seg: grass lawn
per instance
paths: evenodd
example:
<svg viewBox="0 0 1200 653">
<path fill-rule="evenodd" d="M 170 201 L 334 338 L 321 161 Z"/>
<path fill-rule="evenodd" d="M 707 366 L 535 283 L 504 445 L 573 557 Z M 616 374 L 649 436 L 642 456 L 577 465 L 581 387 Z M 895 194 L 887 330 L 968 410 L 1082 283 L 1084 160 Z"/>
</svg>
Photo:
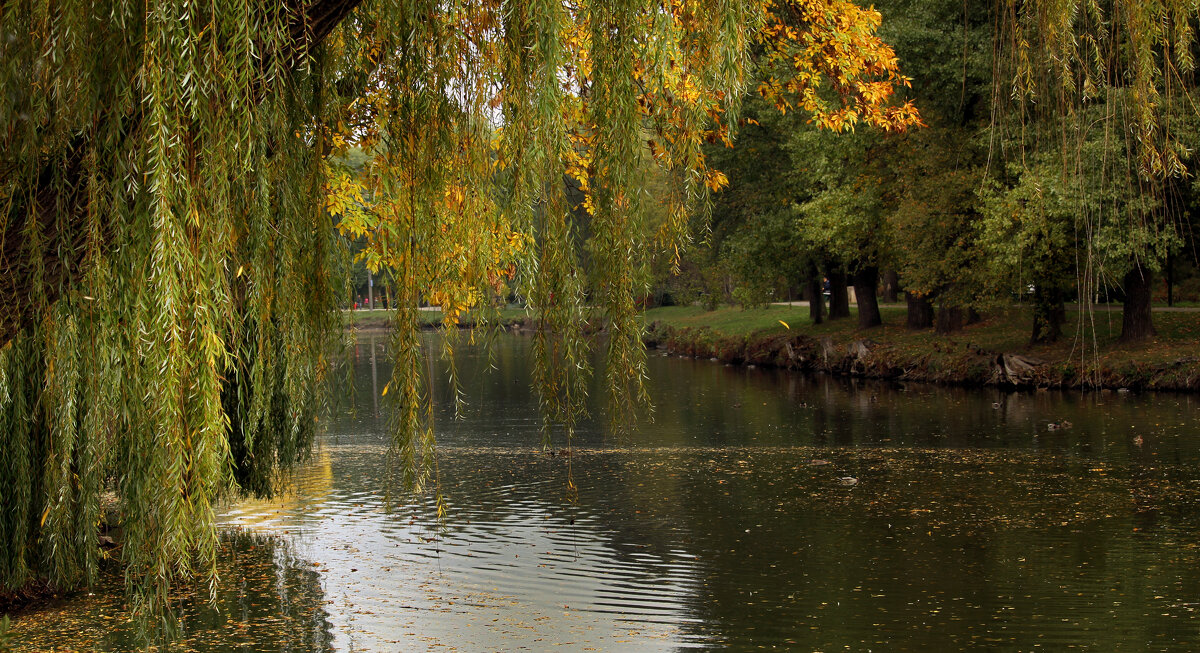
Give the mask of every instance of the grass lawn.
<svg viewBox="0 0 1200 653">
<path fill-rule="evenodd" d="M 1089 315 L 1069 310 L 1063 338 L 1055 344 L 1029 346 L 1032 323 L 1031 309 L 1023 305 L 985 313 L 982 321 L 947 336 L 936 335 L 932 330 L 911 331 L 904 326 L 906 312 L 903 305 L 881 305 L 882 327 L 864 330 L 857 329 L 856 307 L 851 306 L 852 318 L 810 325 L 807 307 L 774 305 L 763 309 L 724 307 L 710 312 L 699 306 L 676 306 L 651 309 L 643 314 L 647 323 L 657 321 L 674 328 L 707 328 L 726 336 L 764 336 L 791 332 L 817 337 L 829 337 L 841 345 L 863 338 L 917 351 L 935 348 L 969 346 L 995 352 L 1018 352 L 1052 361 L 1097 357 L 1109 365 L 1163 363 L 1187 357 L 1200 357 L 1200 312 L 1155 312 L 1153 318 L 1159 336 L 1147 342 L 1128 345 L 1118 343 L 1121 327 L 1121 312 L 1101 311 Z"/>
</svg>

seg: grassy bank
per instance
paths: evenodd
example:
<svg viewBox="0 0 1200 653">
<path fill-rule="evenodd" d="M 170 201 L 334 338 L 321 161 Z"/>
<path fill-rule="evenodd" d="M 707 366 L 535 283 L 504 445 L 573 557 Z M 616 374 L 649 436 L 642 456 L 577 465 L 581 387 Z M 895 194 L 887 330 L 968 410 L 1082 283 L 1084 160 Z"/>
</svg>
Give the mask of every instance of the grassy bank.
<svg viewBox="0 0 1200 653">
<path fill-rule="evenodd" d="M 1031 318 L 1029 307 L 1014 307 L 985 314 L 982 321 L 947 336 L 929 330 L 913 331 L 904 327 L 906 313 L 903 305 L 882 305 L 883 326 L 865 330 L 857 328 L 856 317 L 810 325 L 807 306 L 777 306 L 761 309 L 721 308 L 710 312 L 698 306 L 654 308 L 645 312 L 646 343 L 682 355 L 717 359 L 724 362 L 880 378 L 957 384 L 1064 388 L 1087 387 L 1200 391 L 1200 311 L 1154 312 L 1158 337 L 1138 344 L 1120 344 L 1121 312 L 1099 311 L 1089 314 L 1069 310 L 1063 338 L 1054 344 L 1029 345 Z M 347 326 L 358 329 L 384 329 L 390 327 L 391 311 L 346 311 Z M 505 308 L 495 319 L 504 328 L 531 326 L 533 313 L 521 308 Z M 433 328 L 441 324 L 441 311 L 421 311 L 422 326 Z M 462 326 L 474 326 L 474 320 L 468 316 Z"/>
<path fill-rule="evenodd" d="M 858 330 L 855 317 L 811 326 L 806 307 L 774 306 L 764 309 L 722 308 L 711 312 L 698 307 L 664 307 L 646 311 L 647 342 L 679 354 L 713 358 L 735 364 L 750 364 L 882 378 L 976 385 L 990 384 L 1035 387 L 1092 387 L 1200 391 L 1200 312 L 1155 312 L 1154 319 L 1159 335 L 1151 341 L 1130 345 L 1117 342 L 1121 328 L 1121 312 L 1113 311 L 1085 314 L 1070 312 L 1062 341 L 1046 345 L 1028 345 L 1032 318 L 1028 307 L 1015 307 L 986 314 L 981 322 L 949 335 L 939 335 L 930 330 L 914 331 L 904 328 L 905 312 L 903 306 L 886 306 L 881 309 L 884 326 L 866 330 Z"/>
</svg>

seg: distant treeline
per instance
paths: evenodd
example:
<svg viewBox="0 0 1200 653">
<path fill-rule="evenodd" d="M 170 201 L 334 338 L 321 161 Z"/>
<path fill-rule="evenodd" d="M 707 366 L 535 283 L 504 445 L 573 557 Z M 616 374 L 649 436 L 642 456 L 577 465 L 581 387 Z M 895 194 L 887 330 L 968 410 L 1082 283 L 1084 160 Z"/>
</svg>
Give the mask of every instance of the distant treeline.
<svg viewBox="0 0 1200 653">
<path fill-rule="evenodd" d="M 1151 300 L 1200 299 L 1193 221 L 1197 135 L 1196 95 L 1178 76 L 1190 66 L 1190 35 L 1173 42 L 1157 28 L 1186 26 L 1186 15 L 1165 4 L 1116 3 L 1103 13 L 1086 2 L 1064 14 L 1032 6 L 1022 13 L 990 0 L 883 0 L 875 5 L 884 18 L 880 33 L 894 47 L 926 126 L 896 135 L 870 129 L 839 133 L 813 128 L 800 111 L 783 114 L 754 94 L 747 99 L 734 147 L 710 145 L 706 153 L 731 182 L 715 199 L 711 237 L 689 254 L 678 276 L 659 268 L 654 292 L 658 302 L 758 303 L 829 295 L 828 310 L 813 302 L 813 321 L 848 315 L 847 286 L 855 288 L 863 327 L 879 324 L 876 295 L 907 298 L 910 327 L 955 330 L 989 307 L 1020 300 L 1034 305 L 1033 342 L 1060 338 L 1067 302 L 1125 302 L 1123 340 L 1152 336 Z M 776 71 L 766 64 L 757 68 L 759 83 L 770 83 Z"/>
</svg>

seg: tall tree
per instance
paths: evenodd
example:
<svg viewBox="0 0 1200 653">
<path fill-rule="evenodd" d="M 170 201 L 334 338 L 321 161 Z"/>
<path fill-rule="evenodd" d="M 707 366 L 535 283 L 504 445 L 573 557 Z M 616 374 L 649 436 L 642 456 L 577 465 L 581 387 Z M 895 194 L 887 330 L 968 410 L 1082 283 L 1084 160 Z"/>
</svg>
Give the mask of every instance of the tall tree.
<svg viewBox="0 0 1200 653">
<path fill-rule="evenodd" d="M 978 135 L 989 117 L 994 4 L 986 0 L 955 1 L 891 0 L 880 7 L 890 18 L 884 29 L 915 76 L 910 94 L 920 105 L 929 128 L 882 141 L 871 154 L 883 183 L 885 233 L 909 306 L 909 325 L 915 329 L 933 326 L 933 302 L 947 319 L 937 320 L 942 330 L 961 325 L 964 311 L 980 300 L 978 255 L 971 226 L 977 215 L 975 193 L 987 160 L 987 148 L 979 146 Z"/>
<path fill-rule="evenodd" d="M 1056 342 L 1061 336 L 1066 316 L 1065 302 L 1077 279 L 1076 253 L 1081 245 L 1075 223 L 1075 206 L 1070 189 L 1063 187 L 1061 169 L 1051 163 L 1026 169 L 1014 166 L 1019 178 L 1013 187 L 1003 192 L 995 188 L 984 189 L 982 205 L 982 218 L 977 224 L 980 231 L 980 241 L 992 277 L 1001 285 L 1001 292 L 1021 296 L 1032 287 L 1033 301 L 1033 320 L 1030 343 Z"/>
<path fill-rule="evenodd" d="M 884 231 L 884 195 L 886 182 L 872 162 L 872 146 L 880 140 L 876 133 L 864 133 L 833 139 L 830 135 L 808 130 L 795 132 L 790 143 L 792 172 L 810 191 L 812 198 L 798 207 L 797 227 L 811 248 L 824 254 L 832 288 L 838 274 L 843 274 L 842 285 L 844 289 L 844 270 L 849 272 L 853 281 L 858 309 L 858 324 L 863 329 L 882 324 L 876 297 L 878 269 L 892 255 Z"/>
</svg>

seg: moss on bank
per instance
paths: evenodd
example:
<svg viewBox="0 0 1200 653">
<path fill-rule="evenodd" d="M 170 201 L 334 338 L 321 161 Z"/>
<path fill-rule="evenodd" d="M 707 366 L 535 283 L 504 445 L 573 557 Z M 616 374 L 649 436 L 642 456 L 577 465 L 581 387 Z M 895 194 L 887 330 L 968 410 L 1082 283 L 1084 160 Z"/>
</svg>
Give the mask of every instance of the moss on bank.
<svg viewBox="0 0 1200 653">
<path fill-rule="evenodd" d="M 950 335 L 939 335 L 929 330 L 913 331 L 904 328 L 904 309 L 895 305 L 882 308 L 884 326 L 866 330 L 858 329 L 854 317 L 810 326 L 806 307 L 774 306 L 764 309 L 723 308 L 710 312 L 698 307 L 666 307 L 646 311 L 646 343 L 682 355 L 717 359 L 723 362 L 878 378 L 966 385 L 1200 391 L 1200 312 L 1155 312 L 1154 319 L 1160 335 L 1149 341 L 1133 345 L 1117 343 L 1121 325 L 1121 312 L 1071 313 L 1060 343 L 1032 346 L 1028 344 L 1031 319 L 1027 308 L 1016 307 L 987 314 L 982 321 Z"/>
</svg>

